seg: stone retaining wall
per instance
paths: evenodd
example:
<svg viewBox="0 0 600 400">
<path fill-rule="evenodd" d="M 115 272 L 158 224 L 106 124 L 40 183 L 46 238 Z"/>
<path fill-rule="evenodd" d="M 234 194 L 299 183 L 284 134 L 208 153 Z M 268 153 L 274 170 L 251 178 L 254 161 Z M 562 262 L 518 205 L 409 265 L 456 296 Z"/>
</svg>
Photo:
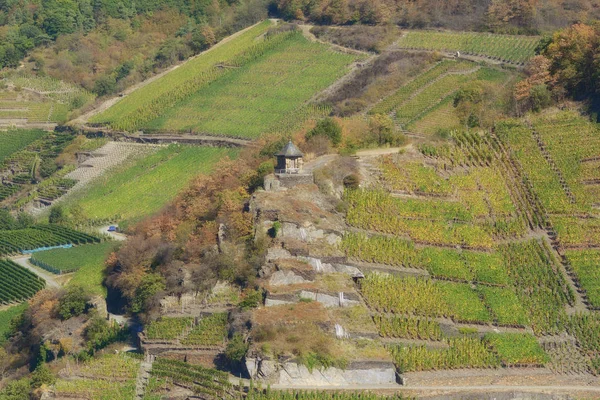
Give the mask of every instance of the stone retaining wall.
<svg viewBox="0 0 600 400">
<path fill-rule="evenodd" d="M 293 362 L 286 362 L 280 363 L 275 361 L 249 358 L 245 361 L 250 378 L 259 380 L 265 383 L 294 386 L 321 386 L 325 387 L 354 385 L 387 386 L 397 383 L 396 371 L 392 362 L 381 361 L 351 362 L 346 369 L 332 367 L 324 369 L 314 368 L 311 372 L 306 366 Z"/>
</svg>

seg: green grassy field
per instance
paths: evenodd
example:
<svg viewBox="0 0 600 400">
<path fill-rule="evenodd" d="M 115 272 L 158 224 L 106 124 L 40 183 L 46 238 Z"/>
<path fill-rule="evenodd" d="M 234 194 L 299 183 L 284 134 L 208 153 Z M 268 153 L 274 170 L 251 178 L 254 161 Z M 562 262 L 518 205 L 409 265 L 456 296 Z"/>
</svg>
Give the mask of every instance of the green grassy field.
<svg viewBox="0 0 600 400">
<path fill-rule="evenodd" d="M 27 303 L 22 303 L 24 304 L 17 305 L 0 312 L 0 345 L 4 344 L 6 338 L 6 334 L 9 333 L 10 323 L 11 320 L 16 317 L 23 313 L 28 307 Z"/>
<path fill-rule="evenodd" d="M 263 36 L 271 23 L 265 22 L 196 58 L 162 78 L 136 91 L 97 117 L 90 122 L 109 125 L 116 129 L 127 130 L 142 129 L 151 132 L 155 130 L 171 130 L 248 138 L 255 138 L 266 132 L 290 129 L 312 115 L 325 113 L 324 109 L 306 104 L 314 95 L 326 88 L 348 71 L 348 65 L 360 57 L 332 51 L 327 45 L 308 41 L 299 31 Z"/>
<path fill-rule="evenodd" d="M 34 262 L 38 261 L 46 264 L 54 269 L 65 273 L 74 272 L 73 278 L 69 281 L 69 285 L 78 285 L 84 287 L 90 294 L 106 296 L 106 290 L 102 284 L 104 277 L 104 263 L 108 255 L 114 250 L 117 245 L 115 242 L 104 242 L 99 244 L 78 246 L 68 249 L 58 249 L 41 252 L 34 255 Z"/>
<path fill-rule="evenodd" d="M 226 157 L 234 158 L 237 154 L 237 150 L 221 148 L 210 148 L 172 145 L 161 149 L 155 153 L 150 155 L 131 164 L 120 167 L 108 173 L 95 181 L 84 191 L 67 201 L 68 206 L 79 205 L 86 216 L 91 219 L 102 219 L 118 221 L 138 219 L 158 211 L 184 188 L 193 177 L 211 171 L 216 162 Z"/>
<path fill-rule="evenodd" d="M 170 130 L 204 132 L 221 135 L 254 138 L 259 137 L 262 133 L 276 131 L 292 121 L 303 120 L 309 115 L 310 110 L 302 107 L 314 95 L 327 87 L 345 72 L 348 64 L 353 61 L 356 57 L 331 51 L 325 45 L 309 42 L 299 33 L 295 33 L 268 52 L 257 61 L 243 66 L 215 80 L 211 85 L 166 111 L 163 115 L 148 124 L 149 128 Z"/>
<path fill-rule="evenodd" d="M 266 21 L 240 34 L 234 39 L 216 46 L 198 57 L 194 58 L 175 70 L 169 73 L 162 79 L 158 79 L 140 89 L 135 91 L 104 112 L 92 118 L 90 122 L 94 123 L 107 124 L 116 129 L 128 130 L 154 119 L 162 110 L 191 95 L 224 70 L 217 70 L 216 65 L 231 62 L 238 55 L 262 41 L 262 37 L 272 25 L 270 21 Z"/>
<path fill-rule="evenodd" d="M 402 48 L 448 51 L 459 51 L 465 54 L 476 55 L 513 63 L 523 63 L 535 55 L 534 50 L 540 39 L 539 37 L 533 36 L 516 36 L 469 32 L 449 32 L 427 31 L 408 31 L 397 41 L 397 45 Z"/>
</svg>

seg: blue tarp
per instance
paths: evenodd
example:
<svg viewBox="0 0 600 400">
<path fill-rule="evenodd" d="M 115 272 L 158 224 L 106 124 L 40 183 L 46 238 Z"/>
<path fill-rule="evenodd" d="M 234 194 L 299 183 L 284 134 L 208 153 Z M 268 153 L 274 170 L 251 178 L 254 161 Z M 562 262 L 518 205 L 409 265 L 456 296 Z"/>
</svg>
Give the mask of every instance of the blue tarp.
<svg viewBox="0 0 600 400">
<path fill-rule="evenodd" d="M 32 254 L 38 252 L 62 248 L 66 249 L 74 247 L 73 246 L 73 244 L 65 244 L 67 245 L 63 245 L 46 247 L 37 248 L 32 250 L 23 250 L 22 253 L 25 254 Z"/>
</svg>

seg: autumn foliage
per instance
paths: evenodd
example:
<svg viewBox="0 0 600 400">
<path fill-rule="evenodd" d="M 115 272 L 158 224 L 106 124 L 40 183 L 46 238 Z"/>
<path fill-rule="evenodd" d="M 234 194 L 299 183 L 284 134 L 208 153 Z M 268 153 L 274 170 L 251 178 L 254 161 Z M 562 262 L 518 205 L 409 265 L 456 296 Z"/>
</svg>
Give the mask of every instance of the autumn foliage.
<svg viewBox="0 0 600 400">
<path fill-rule="evenodd" d="M 132 229 L 132 235 L 125 245 L 109 258 L 107 285 L 120 293 L 126 304 L 139 311 L 149 312 L 156 307 L 158 298 L 166 293 L 180 296 L 186 292 L 203 292 L 211 287 L 210 283 L 217 279 L 229 280 L 245 286 L 256 275 L 247 252 L 252 251 L 253 223 L 252 214 L 246 209 L 252 190 L 259 179 L 258 166 L 269 156 L 259 156 L 261 141 L 256 147 L 245 149 L 236 161 L 226 159 L 222 160 L 211 175 L 200 175 L 169 205 L 159 214 L 142 222 Z M 217 243 L 220 230 L 226 243 Z M 162 283 L 151 277 L 156 274 L 163 277 Z"/>
</svg>

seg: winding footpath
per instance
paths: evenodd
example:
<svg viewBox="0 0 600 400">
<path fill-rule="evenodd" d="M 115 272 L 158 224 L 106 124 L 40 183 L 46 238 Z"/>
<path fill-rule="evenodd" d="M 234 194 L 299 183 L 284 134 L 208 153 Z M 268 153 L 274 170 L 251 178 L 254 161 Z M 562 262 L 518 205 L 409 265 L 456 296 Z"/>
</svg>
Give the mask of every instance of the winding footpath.
<svg viewBox="0 0 600 400">
<path fill-rule="evenodd" d="M 62 286 L 55 278 L 57 276 L 40 268 L 33 266 L 29 261 L 31 257 L 29 256 L 19 256 L 11 259 L 12 261 L 32 272 L 46 281 L 47 287 L 52 288 L 59 288 Z"/>
</svg>

